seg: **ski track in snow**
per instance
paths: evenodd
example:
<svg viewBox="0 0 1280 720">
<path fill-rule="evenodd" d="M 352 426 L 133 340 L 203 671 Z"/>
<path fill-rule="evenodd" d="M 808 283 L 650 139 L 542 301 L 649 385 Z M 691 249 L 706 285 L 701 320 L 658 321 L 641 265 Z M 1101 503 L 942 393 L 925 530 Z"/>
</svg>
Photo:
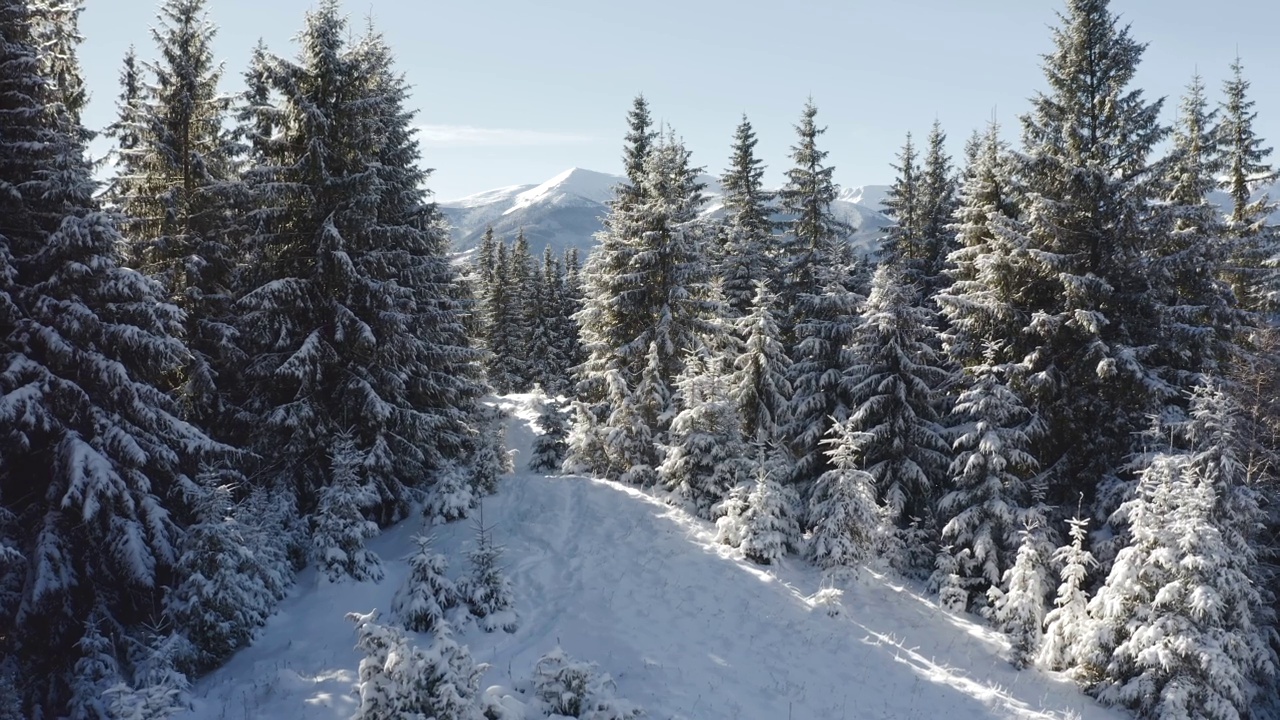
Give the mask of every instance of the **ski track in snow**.
<svg viewBox="0 0 1280 720">
<path fill-rule="evenodd" d="M 997 633 L 967 617 L 950 614 L 907 587 L 869 574 L 847 586 L 836 618 L 811 600 L 821 585 L 820 573 L 794 557 L 778 567 L 760 567 L 744 560 L 736 550 L 713 543 L 714 527 L 638 489 L 576 476 L 548 477 L 524 472 L 534 434 L 532 396 L 514 395 L 498 401 L 514 414 L 508 435 L 518 469 L 484 505 L 484 519 L 505 549 L 503 561 L 515 590 L 521 627 L 514 633 L 484 633 L 472 625 L 459 634 L 477 660 L 491 665 L 481 684 L 510 686 L 527 675 L 539 657 L 559 644 L 574 658 L 596 662 L 617 681 L 619 695 L 643 706 L 650 718 L 673 720 L 927 719 L 934 718 L 1119 719 L 1127 716 L 1101 707 L 1054 674 L 1013 670 L 1005 658 L 1007 646 Z M 381 583 L 329 584 L 309 568 L 256 641 L 194 687 L 195 709 L 182 717 L 201 720 L 349 718 L 357 707 L 353 689 L 360 657 L 346 612 L 379 609 L 386 621 L 391 597 L 408 572 L 403 558 L 422 522 L 410 518 L 369 543 L 384 559 L 387 575 Z M 467 521 L 434 528 L 437 549 L 451 559 L 450 576 L 457 577 L 475 532 Z"/>
</svg>

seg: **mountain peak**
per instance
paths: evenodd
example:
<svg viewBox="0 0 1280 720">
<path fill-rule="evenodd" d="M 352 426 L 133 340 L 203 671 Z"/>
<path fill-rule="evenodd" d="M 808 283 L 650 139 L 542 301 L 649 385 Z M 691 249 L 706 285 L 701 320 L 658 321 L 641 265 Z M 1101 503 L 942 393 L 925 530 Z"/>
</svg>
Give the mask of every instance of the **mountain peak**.
<svg viewBox="0 0 1280 720">
<path fill-rule="evenodd" d="M 540 203 L 560 201 L 565 198 L 578 198 L 594 203 L 605 203 L 613 197 L 615 188 L 623 179 L 622 177 L 576 167 L 571 167 L 543 183 L 525 191 L 516 196 L 514 205 L 506 212 L 509 213 L 521 208 Z"/>
</svg>

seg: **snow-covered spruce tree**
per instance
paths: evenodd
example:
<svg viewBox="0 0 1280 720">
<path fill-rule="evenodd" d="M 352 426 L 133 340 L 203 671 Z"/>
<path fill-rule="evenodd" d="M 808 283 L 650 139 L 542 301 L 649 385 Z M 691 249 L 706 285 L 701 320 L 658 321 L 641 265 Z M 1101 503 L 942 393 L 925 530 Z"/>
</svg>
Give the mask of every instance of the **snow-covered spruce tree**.
<svg viewBox="0 0 1280 720">
<path fill-rule="evenodd" d="M 377 493 L 376 517 L 384 522 L 403 516 L 418 487 L 439 477 L 446 460 L 458 458 L 468 447 L 467 413 L 478 393 L 477 353 L 468 348 L 455 273 L 447 258 L 447 237 L 437 210 L 426 202 L 411 112 L 405 110 L 407 89 L 381 36 L 371 33 L 350 43 L 336 0 L 327 0 L 307 18 L 297 62 L 259 53 L 248 79 L 250 104 L 242 120 L 257 166 L 246 174 L 246 189 L 254 208 L 243 220 L 253 257 L 245 292 L 238 302 L 250 357 L 246 370 L 251 408 L 259 420 L 261 445 L 277 462 L 262 475 L 280 475 L 297 489 L 300 511 L 310 513 L 330 474 L 321 460 L 337 432 L 354 426 L 356 447 L 371 457 L 361 479 Z"/>
<path fill-rule="evenodd" d="M 775 316 L 776 296 L 769 290 L 765 280 L 758 280 L 749 313 L 737 321 L 737 332 L 743 339 L 742 351 L 734 361 L 734 373 L 730 379 L 730 392 L 741 420 L 742 438 L 749 443 L 762 443 L 766 446 L 780 446 L 785 442 L 792 392 L 789 379 L 791 360 L 781 342 L 779 328 Z"/>
<path fill-rule="evenodd" d="M 517 322 L 519 288 L 512 284 L 512 262 L 507 244 L 499 241 L 493 258 L 492 279 L 482 300 L 483 332 L 484 345 L 488 353 L 486 360 L 486 375 L 495 392 L 502 394 L 513 392 L 519 383 L 519 371 L 517 365 L 520 360 L 518 347 Z"/>
<path fill-rule="evenodd" d="M 163 390 L 189 353 L 178 338 L 180 312 L 163 301 L 154 283 L 116 264 L 120 236 L 111 218 L 96 209 L 91 165 L 85 157 L 85 133 L 41 64 L 27 2 L 0 3 L 0 185 L 0 350 L 0 499 L 3 504 L 5 560 L 0 626 L 4 655 L 16 658 L 23 679 L 23 711 L 30 716 L 65 714 L 85 619 L 95 605 L 128 630 L 160 603 L 161 586 L 173 571 L 182 534 L 181 499 L 192 484 L 183 469 L 196 466 L 202 455 L 216 461 L 225 450 L 179 418 L 180 408 Z M 123 634 L 106 635 L 117 657 L 122 653 Z"/>
<path fill-rule="evenodd" d="M 570 396 L 574 395 L 576 369 L 586 361 L 586 355 L 582 342 L 580 327 L 576 318 L 578 312 L 582 310 L 584 302 L 581 261 L 577 247 L 569 247 L 564 252 L 562 263 L 564 273 L 559 297 L 557 342 L 559 343 L 560 353 L 565 358 L 565 374 L 557 379 L 557 386 L 547 388 L 548 392 L 554 391 L 558 394 Z"/>
<path fill-rule="evenodd" d="M 195 506 L 195 521 L 187 530 L 177 563 L 178 581 L 165 596 L 165 615 L 191 643 L 194 656 L 182 659 L 183 670 L 205 671 L 219 664 L 237 650 L 247 645 L 256 629 L 265 623 L 278 597 L 276 588 L 269 581 L 271 568 L 264 566 L 253 536 L 236 519 L 232 499 L 232 486 L 219 483 L 223 479 L 215 468 L 206 468 L 197 478 L 199 493 Z"/>
<path fill-rule="evenodd" d="M 566 328 L 565 321 L 573 322 L 566 315 L 564 271 L 560 261 L 553 254 L 549 245 L 544 251 L 541 268 L 536 275 L 528 306 L 529 335 L 527 353 L 530 363 L 528 380 L 530 388 L 540 387 L 549 395 L 556 396 L 564 394 L 568 389 L 566 379 L 572 371 L 566 351 L 570 342 L 568 338 L 562 337 Z"/>
<path fill-rule="evenodd" d="M 809 317 L 800 307 L 802 294 L 817 295 L 825 291 L 833 279 L 849 261 L 849 249 L 846 240 L 852 229 L 832 214 L 831 205 L 838 196 L 838 186 L 833 182 L 834 167 L 824 164 L 829 151 L 818 149 L 817 138 L 827 130 L 816 125 L 817 106 L 810 100 L 806 104 L 796 129 L 797 141 L 791 148 L 792 168 L 787 171 L 787 181 L 778 193 L 779 208 L 788 218 L 779 241 L 775 273 L 768 278 L 771 290 L 778 294 L 777 313 L 784 345 L 791 345 L 796 338 L 795 327 Z"/>
<path fill-rule="evenodd" d="M 739 517 L 737 534 L 740 541 L 739 545 L 747 559 L 760 564 L 770 564 L 782 558 L 786 553 L 794 551 L 799 545 L 801 531 L 797 515 L 800 500 L 791 486 L 782 482 L 780 468 L 761 463 L 757 466 L 753 486 Z"/>
<path fill-rule="evenodd" d="M 1045 618 L 1045 632 L 1036 664 L 1051 670 L 1071 670 L 1079 665 L 1083 651 L 1082 642 L 1089 632 L 1088 601 L 1085 591 L 1089 573 L 1099 565 L 1090 552 L 1085 549 L 1088 519 L 1073 518 L 1068 521 L 1070 544 L 1057 549 L 1052 559 L 1060 568 L 1061 583 L 1058 587 L 1053 608 Z"/>
<path fill-rule="evenodd" d="M 506 423 L 508 416 L 501 408 L 492 405 L 477 403 L 470 414 L 470 424 L 472 431 L 471 451 L 468 465 L 471 473 L 471 486 L 476 497 L 491 495 L 497 491 L 498 478 L 513 471 L 512 453 L 506 447 Z"/>
<path fill-rule="evenodd" d="M 1045 612 L 1045 599 L 1049 591 L 1047 559 L 1044 555 L 1044 543 L 1036 528 L 1029 527 L 1023 530 L 1015 562 L 1005 573 L 1002 579 L 1003 587 L 992 588 L 990 594 L 993 608 L 992 617 L 997 627 L 1008 636 L 1011 644 L 1011 663 L 1020 669 L 1034 662 L 1040 648 Z"/>
<path fill-rule="evenodd" d="M 696 177 L 699 169 L 689 166 L 689 152 L 671 136 L 648 152 L 639 184 L 620 194 L 606 219 L 599 246 L 586 267 L 586 304 L 578 316 L 588 357 L 581 369 L 584 377 L 578 392 L 593 404 L 592 411 L 607 436 L 617 431 L 632 432 L 616 424 L 624 418 L 631 423 L 635 409 L 655 441 L 663 442 L 673 414 L 659 411 L 655 400 L 670 397 L 686 356 L 703 348 L 703 339 L 718 308 L 711 297 L 710 273 L 704 254 L 704 227 L 696 212 L 704 200 Z M 574 460 L 615 480 L 634 463 L 611 461 L 602 447 L 573 448 Z M 635 387 L 634 393 L 620 394 L 608 378 L 616 373 L 624 386 Z M 632 409 L 619 408 L 613 401 L 634 394 Z"/>
<path fill-rule="evenodd" d="M 1029 267 L 1030 259 L 1020 240 L 1014 220 L 1018 213 L 1018 193 L 1012 175 L 1012 164 L 1006 147 L 1000 139 L 998 125 L 991 123 L 972 149 L 975 154 L 965 170 L 967 178 L 962 188 L 953 228 L 958 246 L 947 258 L 947 288 L 933 297 L 946 324 L 941 347 L 953 363 L 966 367 L 990 361 L 987 354 L 998 347 L 1004 350 L 995 362 L 1006 363 L 1022 360 L 1007 341 L 1024 330 L 1024 321 L 1015 308 L 1026 301 L 1027 280 L 1033 276 Z"/>
<path fill-rule="evenodd" d="M 537 421 L 541 432 L 535 440 L 532 449 L 532 456 L 528 464 L 528 469 L 535 472 L 558 473 L 566 456 L 569 427 L 569 414 L 559 398 L 543 397 Z"/>
<path fill-rule="evenodd" d="M 212 43 L 216 30 L 206 17 L 205 0 L 168 0 L 160 6 L 157 26 L 151 31 L 161 58 L 146 65 L 152 80 L 142 84 L 126 70 L 117 151 L 120 172 L 112 199 L 122 216 L 129 243 L 128 256 L 140 262 L 138 268 L 159 281 L 169 299 L 184 311 L 183 335 L 192 354 L 181 380 L 180 394 L 192 420 L 222 438 L 232 439 L 236 414 L 230 405 L 230 390 L 244 361 L 235 334 L 233 276 L 237 260 L 230 233 L 233 195 L 231 179 L 236 173 L 233 142 L 225 124 L 231 101 L 217 91 L 222 71 L 213 58 Z"/>
<path fill-rule="evenodd" d="M 353 720 L 399 720 L 407 718 L 433 718 L 437 720 L 482 720 L 478 700 L 480 679 L 487 666 L 474 663 L 468 649 L 454 640 L 447 624 L 442 624 L 436 629 L 432 644 L 426 651 L 410 644 L 403 631 L 396 627 L 377 624 L 378 612 L 374 611 L 367 614 L 349 613 L 346 618 L 357 625 L 357 649 L 366 653 L 360 664 L 357 688 L 361 702 Z"/>
<path fill-rule="evenodd" d="M 330 454 L 332 467 L 328 484 L 321 489 L 316 510 L 312 517 L 312 537 L 314 558 L 319 570 L 333 583 L 346 577 L 356 581 L 381 580 L 383 571 L 380 558 L 365 547 L 365 540 L 376 536 L 379 531 L 378 525 L 366 518 L 365 511 L 378 503 L 377 495 L 369 486 L 361 482 L 360 469 L 366 459 L 356 446 L 352 434 L 343 432 L 336 437 Z"/>
<path fill-rule="evenodd" d="M 32 19 L 33 39 L 40 65 L 40 73 L 46 80 L 51 100 L 61 106 L 67 119 L 81 141 L 91 139 L 94 133 L 83 126 L 81 115 L 90 97 L 81 70 L 77 50 L 84 38 L 79 31 L 79 18 L 84 8 L 84 0 L 29 0 L 28 7 Z"/>
<path fill-rule="evenodd" d="M 936 120 L 927 139 L 927 149 L 922 163 L 918 164 L 910 133 L 899 156 L 898 175 L 885 200 L 886 213 L 897 222 L 886 230 L 883 260 L 896 262 L 903 268 L 908 281 L 920 287 L 922 298 L 929 298 L 944 284 L 943 269 L 956 238 L 950 227 L 956 202 L 956 183 L 950 158 L 945 151 L 946 134 Z"/>
<path fill-rule="evenodd" d="M 661 460 L 659 443 L 652 428 L 659 414 L 670 407 L 670 397 L 662 392 L 666 389 L 657 381 L 657 367 L 655 362 L 648 365 L 638 387 L 633 390 L 628 388 L 618 372 L 612 373 L 608 379 L 610 390 L 609 398 L 611 410 L 606 423 L 596 430 L 602 438 L 606 464 L 605 477 L 644 487 L 653 486 L 657 481 L 657 468 Z"/>
<path fill-rule="evenodd" d="M 531 355 L 529 346 L 534 316 L 538 309 L 533 304 L 536 287 L 538 283 L 537 270 L 524 230 L 520 228 L 508 256 L 508 282 L 511 289 L 511 299 L 512 303 L 509 352 L 512 356 L 509 366 L 515 379 L 514 391 L 527 392 L 533 385 L 532 374 L 535 357 Z"/>
<path fill-rule="evenodd" d="M 1255 197 L 1256 190 L 1278 176 L 1267 160 L 1272 151 L 1253 129 L 1256 118 L 1255 102 L 1248 97 L 1250 82 L 1245 78 L 1241 61 L 1237 58 L 1230 67 L 1232 75 L 1223 85 L 1224 98 L 1219 108 L 1220 120 L 1214 131 L 1220 158 L 1220 188 L 1231 196 L 1232 205 L 1228 220 L 1230 242 L 1227 278 L 1242 306 L 1251 310 L 1275 311 L 1278 301 L 1276 295 L 1280 290 L 1273 265 L 1280 252 L 1280 233 L 1268 221 L 1278 206 L 1266 196 Z"/>
<path fill-rule="evenodd" d="M 878 499 L 885 505 L 891 520 L 904 528 L 912 518 L 929 519 L 946 474 L 950 451 L 938 421 L 938 392 L 950 379 L 929 342 L 933 334 L 935 318 L 916 301 L 919 290 L 906 282 L 902 270 L 890 261 L 878 266 L 851 349 L 854 364 L 849 371 L 856 408 L 848 419 L 856 435 L 861 466 L 875 478 Z"/>
<path fill-rule="evenodd" d="M 679 410 L 672 422 L 664 459 L 657 469 L 660 480 L 666 488 L 674 492 L 701 517 L 710 518 L 712 509 L 737 483 L 743 469 L 741 460 L 746 451 L 739 417 L 730 392 L 730 379 L 726 372 L 728 363 L 721 357 L 704 358 L 693 354 L 676 382 L 676 404 Z"/>
<path fill-rule="evenodd" d="M 927 146 L 918 183 L 920 234 L 919 282 L 923 298 L 929 299 L 945 285 L 946 279 L 943 273 L 949 253 L 954 249 L 956 238 L 952 225 L 957 203 L 957 183 L 955 171 L 945 150 L 947 136 L 936 119 L 926 140 Z"/>
<path fill-rule="evenodd" d="M 1216 184 L 1215 177 L 1222 169 L 1213 134 L 1213 115 L 1208 110 L 1203 87 L 1198 76 L 1193 78 L 1183 99 L 1173 133 L 1173 148 L 1165 163 L 1166 200 L 1169 211 L 1166 231 L 1160 234 L 1158 255 L 1149 270 L 1162 276 L 1158 284 L 1166 291 L 1160 301 L 1165 329 L 1162 346 L 1155 359 L 1163 368 L 1162 377 L 1179 392 L 1170 401 L 1184 407 L 1190 392 L 1206 374 L 1217 375 L 1224 373 L 1238 354 L 1247 328 L 1258 326 L 1258 318 L 1241 310 L 1221 272 L 1228 260 L 1231 242 L 1220 209 L 1208 198 Z"/>
<path fill-rule="evenodd" d="M 763 188 L 764 162 L 755 156 L 756 135 L 745 115 L 735 131 L 729 166 L 721 178 L 725 216 L 719 229 L 720 243 L 717 272 L 722 280 L 725 299 L 735 318 L 749 314 L 757 295 L 757 283 L 771 277 L 771 264 L 776 256 L 774 223 L 770 206 L 772 194 Z"/>
<path fill-rule="evenodd" d="M 1013 564 L 1020 542 L 1020 528 L 1043 521 L 1043 512 L 1030 481 L 1039 467 L 1029 449 L 1036 422 L 1007 383 L 1008 368 L 983 363 L 967 369 L 953 412 L 954 423 L 951 428 L 953 454 L 946 491 L 937 506 L 942 527 L 942 542 L 951 545 L 953 553 L 964 553 L 957 569 L 966 589 L 980 595 L 997 584 Z M 998 352 L 992 347 L 987 356 L 993 358 Z"/>
<path fill-rule="evenodd" d="M 896 261 L 909 266 L 921 256 L 923 213 L 921 198 L 921 171 L 912 133 L 908 132 L 903 145 L 897 156 L 897 164 L 892 165 L 897 174 L 882 203 L 885 215 L 893 220 L 894 224 L 885 228 L 885 237 L 881 244 L 880 261 Z M 918 279 L 918 267 L 913 269 Z"/>
<path fill-rule="evenodd" d="M 1131 85 L 1144 47 L 1133 39 L 1104 0 L 1069 0 L 1043 67 L 1049 90 L 1034 97 L 1031 112 L 1022 118 L 1024 150 L 1017 170 L 1027 198 L 1023 212 L 1024 229 L 1016 243 L 1027 248 L 1015 261 L 1030 260 L 1027 274 L 1016 272 L 1023 289 L 1012 308 L 1027 326 L 1008 338 L 1014 358 L 1026 366 L 1025 403 L 1044 420 L 1045 430 L 1034 441 L 1033 453 L 1046 471 L 1049 504 L 1073 503 L 1082 491 L 1091 503 L 1101 485 L 1111 485 L 1148 416 L 1170 392 L 1148 355 L 1161 339 L 1159 276 L 1149 271 L 1157 248 L 1152 236 L 1164 226 L 1153 220 L 1160 183 L 1149 156 L 1167 132 L 1158 122 L 1161 102 L 1149 102 Z"/>
<path fill-rule="evenodd" d="M 458 580 L 456 587 L 458 596 L 485 632 L 493 632 L 500 628 L 506 632 L 515 632 L 519 623 L 519 618 L 514 608 L 514 595 L 510 582 L 499 565 L 503 548 L 495 543 L 492 536 L 492 527 L 484 525 L 482 512 L 475 523 L 476 535 L 475 547 L 467 552 L 469 567 L 467 573 Z"/>
<path fill-rule="evenodd" d="M 811 526 L 808 549 L 810 560 L 825 570 L 842 570 L 856 572 L 871 554 L 877 534 L 881 532 L 885 519 L 883 510 L 876 502 L 875 479 L 860 468 L 857 435 L 846 422 L 833 426 L 829 436 L 824 439 L 831 466 L 816 482 L 809 504 L 808 515 Z"/>
<path fill-rule="evenodd" d="M 846 239 L 851 229 L 832 214 L 831 205 L 839 190 L 832 180 L 833 167 L 823 165 L 827 152 L 817 149 L 816 140 L 825 129 L 815 126 L 816 108 L 811 102 L 807 104 L 797 129 L 799 138 L 791 153 L 795 165 L 788 173 L 788 181 L 779 193 L 782 209 L 790 217 L 780 250 L 777 311 L 783 344 L 791 346 L 791 400 L 786 435 L 796 463 L 789 481 L 806 493 L 811 483 L 827 469 L 827 459 L 820 446 L 832 423 L 844 421 L 851 408 L 850 387 L 842 374 L 849 364 L 848 349 L 861 297 L 852 291 L 852 255 Z"/>
<path fill-rule="evenodd" d="M 417 549 L 405 558 L 410 568 L 410 573 L 392 599 L 391 613 L 406 629 L 417 632 L 432 632 L 443 621 L 445 611 L 458 605 L 460 600 L 455 585 L 445 574 L 447 562 L 444 556 L 433 551 L 434 537 L 419 534 L 412 537 Z"/>
<path fill-rule="evenodd" d="M 1090 625 L 1076 674 L 1101 701 L 1130 708 L 1144 718 L 1235 718 L 1248 716 L 1260 682 L 1274 673 L 1275 655 L 1254 622 L 1259 593 L 1245 570 L 1253 557 L 1238 554 L 1222 531 L 1226 520 L 1216 512 L 1220 485 L 1187 453 L 1159 454 L 1143 472 L 1134 498 L 1121 507 L 1128 523 L 1130 541 L 1117 556 L 1105 583 L 1088 604 Z"/>
<path fill-rule="evenodd" d="M 954 553 L 952 546 L 943 545 L 936 554 L 932 581 L 938 585 L 938 599 L 940 606 L 952 612 L 961 613 L 968 609 L 971 594 L 966 590 L 963 578 L 959 575 L 960 565 L 968 556 L 969 552 L 966 548 Z"/>
<path fill-rule="evenodd" d="M 122 669 L 116 655 L 115 644 L 106 633 L 119 632 L 121 626 L 112 619 L 105 617 L 102 608 L 96 607 L 90 613 L 84 624 L 84 630 L 75 647 L 79 656 L 75 661 L 71 683 L 71 694 L 68 710 L 72 720 L 93 720 L 108 717 L 106 692 L 123 681 Z"/>
<path fill-rule="evenodd" d="M 427 494 L 423 507 L 423 517 L 435 523 L 452 522 L 469 516 L 470 512 L 479 505 L 480 499 L 475 492 L 474 476 L 466 464 L 447 458 L 435 472 L 435 481 Z"/>
<path fill-rule="evenodd" d="M 596 237 L 597 244 L 580 273 L 583 295 L 582 307 L 575 316 L 580 332 L 585 358 L 579 370 L 580 381 L 576 392 L 580 399 L 592 405 L 591 410 L 599 421 L 609 414 L 606 399 L 610 392 L 606 379 L 608 373 L 624 366 L 615 350 L 626 345 L 638 334 L 643 321 L 630 298 L 624 296 L 629 268 L 638 250 L 634 240 L 642 230 L 637 220 L 638 206 L 645 195 L 643 187 L 644 167 L 657 136 L 645 98 L 641 94 L 635 98 L 627 118 L 629 128 L 623 155 L 627 181 L 617 187 L 607 215 L 603 219 L 603 229 Z M 582 454 L 581 461 L 599 471 L 604 465 L 602 449 L 581 448 L 582 453 L 590 451 L 591 459 Z M 639 372 L 639 368 L 628 368 L 630 382 Z"/>
</svg>

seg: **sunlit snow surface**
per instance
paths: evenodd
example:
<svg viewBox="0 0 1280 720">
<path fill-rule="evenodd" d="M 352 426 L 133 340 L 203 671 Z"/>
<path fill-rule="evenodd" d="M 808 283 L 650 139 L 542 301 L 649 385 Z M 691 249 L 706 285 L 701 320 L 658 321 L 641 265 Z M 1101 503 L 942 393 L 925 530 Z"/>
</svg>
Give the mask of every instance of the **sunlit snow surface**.
<svg viewBox="0 0 1280 720">
<path fill-rule="evenodd" d="M 504 560 L 516 594 L 521 623 L 518 632 L 486 634 L 472 626 L 460 635 L 477 660 L 491 665 L 482 685 L 510 685 L 528 674 L 536 660 L 559 643 L 573 657 L 596 662 L 617 680 L 618 695 L 644 706 L 649 718 L 698 720 L 1055 718 L 1124 718 L 1123 714 L 1101 708 L 1066 681 L 1038 671 L 1014 672 L 1005 658 L 1006 644 L 986 627 L 938 608 L 936 603 L 895 582 L 868 575 L 845 589 L 836 617 L 813 598 L 821 588 L 820 574 L 795 557 L 781 567 L 763 568 L 744 561 L 737 551 L 713 543 L 713 526 L 636 489 L 580 477 L 547 477 L 524 472 L 536 417 L 531 396 L 515 395 L 499 401 L 514 414 L 508 439 L 516 452 L 517 473 L 484 503 L 484 518 L 505 548 Z M 402 558 L 422 524 L 415 518 L 391 529 L 370 544 L 386 561 L 387 577 L 382 583 L 328 584 L 308 570 L 255 643 L 195 687 L 196 709 L 183 717 L 214 720 L 350 718 L 356 704 L 352 691 L 358 664 L 353 626 L 342 617 L 349 611 L 385 610 L 407 571 Z M 473 530 L 466 521 L 435 528 L 438 549 L 452 559 L 451 576 L 461 572 L 461 550 L 472 542 Z"/>
</svg>

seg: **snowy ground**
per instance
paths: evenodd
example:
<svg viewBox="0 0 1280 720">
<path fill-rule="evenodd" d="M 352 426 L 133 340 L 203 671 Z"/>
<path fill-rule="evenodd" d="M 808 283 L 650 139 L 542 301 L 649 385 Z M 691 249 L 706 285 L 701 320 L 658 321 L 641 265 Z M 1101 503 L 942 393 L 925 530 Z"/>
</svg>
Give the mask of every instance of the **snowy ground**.
<svg viewBox="0 0 1280 720">
<path fill-rule="evenodd" d="M 484 506 L 484 517 L 506 548 L 504 559 L 516 593 L 521 622 L 518 632 L 486 634 L 472 627 L 461 637 L 478 661 L 492 664 L 482 685 L 509 685 L 528 675 L 535 661 L 558 644 L 577 659 L 595 661 L 618 682 L 618 695 L 644 706 L 650 719 L 823 719 L 1121 718 L 1125 715 L 1101 708 L 1066 681 L 1034 671 L 1014 672 L 1005 659 L 1006 644 L 987 628 L 943 610 L 904 587 L 871 576 L 845 590 L 836 618 L 811 600 L 820 587 L 820 575 L 798 560 L 767 570 L 740 559 L 733 550 L 713 543 L 713 527 L 634 489 L 580 477 L 546 477 L 523 472 L 533 434 L 529 396 L 513 396 L 502 401 L 515 414 L 509 434 L 518 470 Z M 347 611 L 385 610 L 408 569 L 401 561 L 421 523 L 405 521 L 369 544 L 386 560 L 387 578 L 380 583 L 330 585 L 308 570 L 256 642 L 194 688 L 195 709 L 184 717 L 213 720 L 350 718 L 355 706 L 352 689 L 358 663 L 353 626 L 342 618 Z M 437 550 L 457 559 L 474 535 L 468 522 L 436 528 Z"/>
</svg>

